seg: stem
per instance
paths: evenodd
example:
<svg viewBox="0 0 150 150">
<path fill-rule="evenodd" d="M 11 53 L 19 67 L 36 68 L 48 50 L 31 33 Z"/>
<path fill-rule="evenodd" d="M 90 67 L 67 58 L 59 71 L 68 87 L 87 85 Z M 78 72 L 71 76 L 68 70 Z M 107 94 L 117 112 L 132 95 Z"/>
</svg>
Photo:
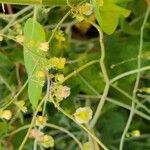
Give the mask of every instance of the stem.
<svg viewBox="0 0 150 150">
<path fill-rule="evenodd" d="M 48 41 L 48 43 L 50 43 L 54 36 L 57 30 L 67 17 L 70 15 L 71 11 L 72 10 L 68 11 L 62 19 L 61 19 L 52 32 L 52 33 Z"/>
<path fill-rule="evenodd" d="M 140 71 L 139 71 L 141 67 L 141 57 L 143 45 L 143 34 L 145 25 L 148 18 L 149 12 L 150 12 L 150 8 L 148 8 L 144 19 L 143 23 L 141 27 L 140 41 L 140 45 L 138 54 L 137 69 L 138 70 L 135 84 L 132 97 L 132 104 L 130 114 L 127 122 L 125 128 L 121 137 L 120 143 L 119 150 L 123 150 L 123 147 L 125 136 L 129 128 L 132 121 L 133 116 L 134 114 L 134 110 L 136 103 L 136 94 L 138 87 L 140 79 Z"/>
<path fill-rule="evenodd" d="M 33 150 L 37 150 L 37 140 L 35 139 L 34 141 Z"/>
<path fill-rule="evenodd" d="M 59 130 L 66 133 L 71 137 L 73 138 L 75 142 L 79 145 L 80 149 L 83 150 L 83 148 L 81 142 L 70 132 L 64 128 L 61 127 L 53 124 L 47 123 L 46 126 L 52 128 Z"/>
<path fill-rule="evenodd" d="M 12 25 L 16 19 L 17 18 L 21 15 L 30 10 L 34 7 L 33 6 L 29 6 L 27 7 L 26 7 L 17 13 L 15 15 L 9 22 L 0 32 L 1 33 L 5 33 Z M 1 3 L 1 0 L 0 1 Z"/>
<path fill-rule="evenodd" d="M 16 4 L 23 5 L 28 5 L 37 4 L 42 5 L 40 4 L 45 5 L 50 5 L 48 6 L 52 5 L 56 5 L 59 6 L 63 5 L 67 5 L 67 1 L 65 0 L 0 0 L 0 3 Z M 75 5 L 78 4 L 84 0 L 69 0 L 71 4 Z"/>
<path fill-rule="evenodd" d="M 132 97 L 127 93 L 123 90 L 117 86 L 115 85 L 110 85 L 125 96 L 131 100 L 132 100 Z M 150 114 L 150 110 L 136 99 L 136 102 L 139 107 L 140 108 L 144 109 L 146 112 Z"/>
<path fill-rule="evenodd" d="M 111 103 L 124 108 L 130 110 L 131 110 L 131 107 L 130 106 L 119 101 L 111 98 L 109 97 L 107 97 L 106 100 Z M 134 113 L 143 118 L 147 120 L 150 120 L 150 117 L 142 112 L 136 109 L 134 109 L 135 112 Z M 88 98 L 86 97 L 94 99 L 93 98 L 95 99 L 96 98 L 100 99 L 98 98 L 101 98 L 101 95 L 96 93 L 99 93 L 97 92 L 92 91 L 96 94 L 96 96 L 90 95 L 86 96 L 82 95 L 78 96 L 81 97 Z"/>
<path fill-rule="evenodd" d="M 12 94 L 14 93 L 13 90 L 6 80 L 0 75 L 0 79 L 5 85 Z"/>
<path fill-rule="evenodd" d="M 70 132 L 64 128 L 54 124 L 48 123 L 47 122 L 46 127 L 50 127 L 51 128 L 56 129 L 63 132 L 68 134 L 71 138 L 73 138 L 75 142 L 79 145 L 80 149 L 82 150 L 82 145 L 80 141 Z M 23 126 L 16 130 L 4 136 L 5 137 L 7 137 L 15 134 L 22 131 L 23 130 L 24 130 L 30 127 L 30 125 L 27 125 Z"/>
<path fill-rule="evenodd" d="M 39 104 L 32 118 L 32 121 L 31 122 L 28 130 L 25 137 L 24 138 L 21 144 L 18 149 L 18 150 L 22 150 L 27 140 L 30 133 L 35 122 L 36 116 L 42 105 L 44 103 L 45 97 L 44 97 Z"/>
<path fill-rule="evenodd" d="M 150 66 L 147 66 L 143 67 L 139 69 L 132 70 L 121 74 L 117 76 L 110 80 L 110 84 L 111 84 L 127 76 L 137 73 L 139 71 L 140 72 L 145 71 L 150 69 Z"/>
<path fill-rule="evenodd" d="M 63 82 L 64 82 L 70 78 L 78 73 L 84 69 L 85 69 L 90 66 L 94 64 L 100 62 L 97 60 L 93 60 L 89 62 L 75 70 L 65 77 L 65 78 Z"/>
<path fill-rule="evenodd" d="M 5 109 L 17 98 L 24 89 L 28 83 L 32 76 L 35 69 L 36 69 L 38 62 L 38 60 L 34 68 L 33 69 L 32 73 L 31 74 L 28 78 L 24 84 L 15 96 L 3 107 L 0 109 Z"/>
<path fill-rule="evenodd" d="M 57 109 L 70 119 L 73 121 L 79 126 L 87 133 L 101 146 L 104 150 L 109 150 L 97 137 L 93 134 L 92 134 L 90 130 L 85 127 L 86 126 L 79 124 L 78 121 L 77 123 L 75 119 L 74 121 L 74 118 L 60 107 L 53 101 L 53 103 Z"/>
<path fill-rule="evenodd" d="M 45 116 L 46 108 L 47 101 L 49 97 L 50 83 L 50 81 L 48 75 L 47 76 L 47 84 L 46 97 L 43 108 L 42 115 L 43 116 Z"/>
<path fill-rule="evenodd" d="M 101 49 L 101 57 L 99 62 L 100 64 L 101 70 L 103 75 L 104 83 L 105 81 L 105 86 L 104 91 L 100 100 L 97 108 L 93 118 L 90 124 L 90 128 L 93 128 L 95 125 L 101 113 L 103 107 L 106 100 L 107 95 L 109 91 L 110 84 L 109 83 L 109 79 L 106 68 L 104 61 L 105 57 L 105 49 L 103 39 L 103 33 L 100 27 L 96 24 L 88 20 L 86 20 L 90 23 L 98 30 L 99 34 L 99 41 Z"/>
</svg>

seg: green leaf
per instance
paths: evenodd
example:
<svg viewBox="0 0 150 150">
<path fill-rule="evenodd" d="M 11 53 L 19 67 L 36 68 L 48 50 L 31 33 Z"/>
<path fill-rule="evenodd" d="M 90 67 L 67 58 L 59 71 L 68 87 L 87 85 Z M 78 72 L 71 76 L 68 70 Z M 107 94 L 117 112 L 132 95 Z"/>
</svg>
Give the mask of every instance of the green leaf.
<svg viewBox="0 0 150 150">
<path fill-rule="evenodd" d="M 122 16 L 124 17 L 128 17 L 130 13 L 130 11 L 119 6 L 118 6 L 115 4 L 106 0 L 104 2 L 103 6 L 100 6 L 97 1 L 94 0 L 93 3 L 96 17 L 99 24 L 104 32 L 108 34 L 112 34 L 116 29 L 119 22 L 119 18 Z"/>
<path fill-rule="evenodd" d="M 123 3 L 132 2 L 134 0 L 108 0 L 110 2 L 117 3 L 120 4 L 118 3 Z"/>
<path fill-rule="evenodd" d="M 45 59 L 45 54 L 46 53 L 39 49 L 39 44 L 46 41 L 45 34 L 43 27 L 36 21 L 32 19 L 28 19 L 25 25 L 24 30 L 24 56 L 25 66 L 29 77 L 31 77 L 28 84 L 28 93 L 29 99 L 34 109 L 35 108 L 36 108 L 41 95 L 43 86 L 45 79 L 43 67 L 43 65 L 42 65 Z"/>
</svg>

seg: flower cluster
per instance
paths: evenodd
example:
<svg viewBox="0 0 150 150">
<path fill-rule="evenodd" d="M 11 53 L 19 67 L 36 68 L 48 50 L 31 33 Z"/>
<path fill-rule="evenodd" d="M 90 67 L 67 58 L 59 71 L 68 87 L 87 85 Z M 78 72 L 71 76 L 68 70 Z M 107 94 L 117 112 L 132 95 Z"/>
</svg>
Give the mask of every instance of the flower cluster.
<svg viewBox="0 0 150 150">
<path fill-rule="evenodd" d="M 91 4 L 89 3 L 85 3 L 81 5 L 76 7 L 74 11 L 73 12 L 73 17 L 77 19 L 79 21 L 83 21 L 84 20 L 84 16 L 90 16 L 92 14 L 93 10 L 93 8 Z"/>
<path fill-rule="evenodd" d="M 32 129 L 30 133 L 29 137 L 32 138 L 36 139 L 39 145 L 44 146 L 42 147 L 47 148 L 54 147 L 54 140 L 52 136 L 48 135 L 46 135 L 42 132 L 36 129 Z"/>
<path fill-rule="evenodd" d="M 60 56 L 60 58 L 56 57 L 53 57 L 49 59 L 47 65 L 48 68 L 63 69 L 66 62 L 66 59 L 65 58 L 61 58 Z"/>
<path fill-rule="evenodd" d="M 65 38 L 64 34 L 62 30 L 57 30 L 59 31 L 56 31 L 55 35 L 55 39 L 59 41 L 59 43 L 64 42 L 65 42 Z"/>
</svg>

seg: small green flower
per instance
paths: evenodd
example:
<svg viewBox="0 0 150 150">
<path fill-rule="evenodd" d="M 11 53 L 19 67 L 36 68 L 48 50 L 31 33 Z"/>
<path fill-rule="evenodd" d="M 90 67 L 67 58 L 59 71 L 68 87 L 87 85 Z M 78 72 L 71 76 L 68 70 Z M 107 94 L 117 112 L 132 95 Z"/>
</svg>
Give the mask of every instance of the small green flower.
<svg viewBox="0 0 150 150">
<path fill-rule="evenodd" d="M 90 144 L 91 143 L 87 142 L 83 144 L 83 150 L 90 150 Z"/>
<path fill-rule="evenodd" d="M 3 36 L 0 36 L 0 42 L 3 41 Z"/>
<path fill-rule="evenodd" d="M 0 118 L 3 119 L 10 120 L 12 116 L 12 112 L 9 110 L 0 110 Z"/>
<path fill-rule="evenodd" d="M 55 34 L 55 38 L 60 42 L 65 42 L 65 39 L 64 34 L 62 30 L 58 30 Z"/>
<path fill-rule="evenodd" d="M 54 57 L 50 59 L 48 65 L 50 68 L 63 69 L 66 62 L 66 59 L 64 58 L 60 58 Z"/>
<path fill-rule="evenodd" d="M 44 135 L 41 141 L 40 142 L 41 145 L 45 148 L 55 147 L 54 146 L 54 140 L 52 136 Z"/>
<path fill-rule="evenodd" d="M 88 123 L 89 121 L 92 117 L 92 113 L 93 113 L 90 107 L 81 107 L 79 108 L 78 108 L 74 114 L 75 119 L 78 123 L 83 124 L 84 123 Z"/>
<path fill-rule="evenodd" d="M 25 101 L 23 100 L 19 100 L 21 101 L 17 101 L 16 104 L 22 112 L 26 113 L 27 111 L 27 107 L 25 105 Z"/>
<path fill-rule="evenodd" d="M 56 74 L 55 77 L 56 80 L 60 82 L 63 82 L 64 80 L 64 75 L 62 74 Z"/>
<path fill-rule="evenodd" d="M 139 130 L 134 130 L 131 132 L 131 136 L 135 137 L 139 137 L 141 134 Z"/>
<path fill-rule="evenodd" d="M 38 115 L 36 118 L 36 125 L 42 128 L 44 128 L 47 122 L 47 117 L 45 117 Z"/>
</svg>

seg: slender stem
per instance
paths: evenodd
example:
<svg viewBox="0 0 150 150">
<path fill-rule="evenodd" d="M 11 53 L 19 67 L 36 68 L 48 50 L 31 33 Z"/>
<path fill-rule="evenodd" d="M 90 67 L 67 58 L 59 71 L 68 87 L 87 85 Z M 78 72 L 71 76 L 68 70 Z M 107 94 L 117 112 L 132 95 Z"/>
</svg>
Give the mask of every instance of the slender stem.
<svg viewBox="0 0 150 150">
<path fill-rule="evenodd" d="M 115 85 L 110 85 L 125 96 L 131 100 L 132 100 L 132 97 L 127 93 L 123 90 L 117 86 Z M 143 109 L 148 113 L 150 114 L 150 110 L 136 99 L 136 102 L 139 107 Z"/>
<path fill-rule="evenodd" d="M 47 122 L 46 127 L 50 127 L 51 128 L 56 129 L 63 132 L 68 134 L 70 137 L 74 139 L 74 140 L 79 146 L 81 150 L 83 149 L 81 142 L 73 135 L 75 134 L 73 134 L 69 131 L 64 128 L 54 124 L 48 123 Z M 4 136 L 5 137 L 7 137 L 15 134 L 22 131 L 23 130 L 24 130 L 30 127 L 30 124 L 23 126 L 16 130 Z"/>
<path fill-rule="evenodd" d="M 79 145 L 80 149 L 83 150 L 83 148 L 81 142 L 70 132 L 64 128 L 53 124 L 47 123 L 46 126 L 52 128 L 59 130 L 66 133 L 71 137 L 73 138 L 75 142 Z"/>
<path fill-rule="evenodd" d="M 119 106 L 129 110 L 130 111 L 131 111 L 131 107 L 128 105 L 118 101 L 111 98 L 107 97 L 107 101 Z M 150 121 L 150 116 L 146 115 L 145 113 L 141 112 L 138 110 L 134 109 L 134 113 L 145 119 Z"/>
<path fill-rule="evenodd" d="M 34 68 L 33 69 L 33 70 L 31 74 L 28 78 L 24 84 L 18 92 L 6 105 L 1 108 L 1 109 L 5 109 L 17 98 L 24 89 L 28 83 L 32 76 L 34 71 L 35 71 L 36 68 L 38 64 L 38 60 Z"/>
<path fill-rule="evenodd" d="M 22 150 L 25 144 L 32 129 L 32 128 L 34 125 L 36 117 L 37 114 L 45 100 L 45 97 L 44 97 L 39 104 L 33 116 L 28 130 L 21 144 L 18 149 L 18 150 Z"/>
<path fill-rule="evenodd" d="M 34 141 L 33 150 L 37 150 L 37 140 L 35 139 Z"/>
<path fill-rule="evenodd" d="M 75 70 L 65 77 L 64 81 L 62 82 L 65 82 L 67 80 L 81 71 L 94 64 L 100 62 L 97 60 L 93 60 L 89 62 Z"/>
<path fill-rule="evenodd" d="M 85 127 L 85 126 L 80 124 L 77 122 L 76 121 L 72 116 L 65 111 L 53 101 L 53 103 L 57 109 L 70 119 L 73 121 L 79 126 L 93 138 L 104 150 L 108 150 L 108 149 L 95 135 L 91 133 L 91 131 Z"/>
<path fill-rule="evenodd" d="M 86 96 L 88 97 L 84 96 L 86 99 L 87 97 L 90 98 L 101 98 L 102 95 L 99 94 L 97 90 L 93 87 L 91 87 L 93 86 L 89 84 L 82 76 L 82 79 L 80 75 L 81 80 L 84 82 L 86 86 L 94 92 L 95 95 L 96 93 L 96 96 Z M 124 108 L 130 110 L 131 110 L 131 107 L 128 105 L 118 101 L 108 97 L 105 99 L 109 102 Z M 142 112 L 141 112 L 136 109 L 134 109 L 134 113 L 147 120 L 150 120 L 150 117 Z"/>
<path fill-rule="evenodd" d="M 72 10 L 69 10 L 62 19 L 61 19 L 52 32 L 52 33 L 48 41 L 48 43 L 50 43 L 54 36 L 56 32 L 60 26 L 69 15 L 70 15 L 71 11 Z"/>
<path fill-rule="evenodd" d="M 103 39 L 103 33 L 100 27 L 96 24 L 88 20 L 85 20 L 90 23 L 98 30 L 99 34 L 99 41 L 101 49 L 101 57 L 99 62 L 100 64 L 101 70 L 103 75 L 104 83 L 105 81 L 105 86 L 102 96 L 100 100 L 97 108 L 93 118 L 90 124 L 90 128 L 92 129 L 95 125 L 101 113 L 103 107 L 106 100 L 107 95 L 109 91 L 110 84 L 109 83 L 109 79 L 106 68 L 104 60 L 105 60 L 105 49 Z"/>
<path fill-rule="evenodd" d="M 45 116 L 46 108 L 47 101 L 49 97 L 50 85 L 50 81 L 48 75 L 47 76 L 47 84 L 46 97 L 43 108 L 42 115 L 43 116 Z"/>
<path fill-rule="evenodd" d="M 14 93 L 12 88 L 11 87 L 4 78 L 0 75 L 0 79 L 5 85 L 11 93 Z"/>
<path fill-rule="evenodd" d="M 30 10 L 34 7 L 32 6 L 28 6 L 26 7 L 20 11 L 16 14 L 15 15 L 9 22 L 0 32 L 1 33 L 5 33 L 12 25 L 16 19 L 17 18 L 21 15 Z M 1 3 L 1 0 L 0 1 Z"/>
<path fill-rule="evenodd" d="M 148 8 L 144 19 L 143 23 L 141 27 L 140 41 L 140 45 L 138 54 L 137 69 L 138 70 L 135 84 L 132 97 L 132 102 L 130 114 L 127 122 L 125 128 L 121 137 L 120 143 L 119 150 L 123 150 L 123 147 L 125 136 L 129 128 L 132 121 L 133 116 L 134 114 L 134 110 L 136 102 L 136 94 L 138 87 L 140 79 L 140 71 L 139 71 L 141 67 L 141 57 L 143 45 L 143 34 L 145 25 L 149 15 L 150 9 L 150 8 Z"/>
<path fill-rule="evenodd" d="M 148 70 L 150 70 L 150 66 L 146 66 L 144 67 L 139 68 L 141 69 L 137 69 L 129 71 L 128 71 L 117 76 L 110 80 L 110 84 L 111 84 L 127 76 L 137 73 L 139 71 L 140 72 Z"/>
</svg>

